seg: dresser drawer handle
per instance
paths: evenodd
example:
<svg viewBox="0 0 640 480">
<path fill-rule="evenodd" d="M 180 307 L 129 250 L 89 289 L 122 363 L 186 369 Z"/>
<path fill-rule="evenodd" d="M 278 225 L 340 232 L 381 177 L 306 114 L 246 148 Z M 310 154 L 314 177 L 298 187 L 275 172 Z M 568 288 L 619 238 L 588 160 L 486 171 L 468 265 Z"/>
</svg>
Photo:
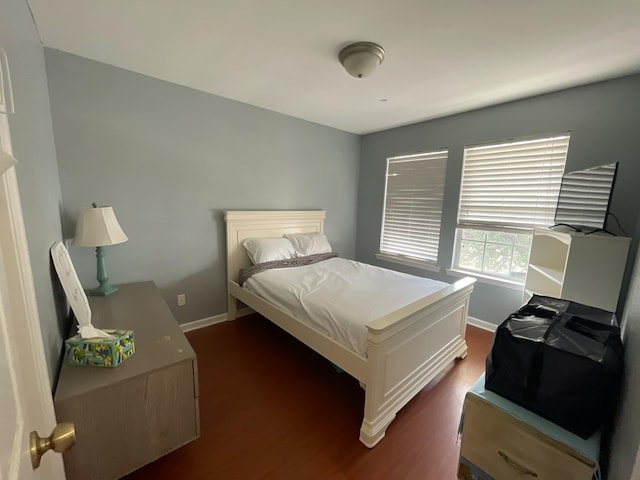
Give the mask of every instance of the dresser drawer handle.
<svg viewBox="0 0 640 480">
<path fill-rule="evenodd" d="M 503 458 L 506 463 L 517 470 L 524 475 L 530 476 L 535 478 L 539 477 L 537 473 L 521 465 L 509 457 L 507 454 L 500 450 L 498 450 L 498 454 Z"/>
</svg>

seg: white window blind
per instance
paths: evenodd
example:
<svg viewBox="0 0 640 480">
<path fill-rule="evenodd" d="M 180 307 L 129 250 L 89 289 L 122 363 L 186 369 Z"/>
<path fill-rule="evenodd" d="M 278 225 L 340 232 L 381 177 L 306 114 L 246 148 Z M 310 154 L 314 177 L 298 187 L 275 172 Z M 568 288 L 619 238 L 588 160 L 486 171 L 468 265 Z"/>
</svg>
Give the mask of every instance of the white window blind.
<svg viewBox="0 0 640 480">
<path fill-rule="evenodd" d="M 470 146 L 465 148 L 458 217 L 458 227 L 493 226 L 524 228 L 552 225 L 556 207 L 569 144 L 570 137 L 568 133 L 535 138 L 520 139 L 492 144 Z"/>
<path fill-rule="evenodd" d="M 386 188 L 380 249 L 383 253 L 436 263 L 438 255 L 444 184 L 448 150 L 422 154 L 388 158 L 387 163 Z"/>
</svg>

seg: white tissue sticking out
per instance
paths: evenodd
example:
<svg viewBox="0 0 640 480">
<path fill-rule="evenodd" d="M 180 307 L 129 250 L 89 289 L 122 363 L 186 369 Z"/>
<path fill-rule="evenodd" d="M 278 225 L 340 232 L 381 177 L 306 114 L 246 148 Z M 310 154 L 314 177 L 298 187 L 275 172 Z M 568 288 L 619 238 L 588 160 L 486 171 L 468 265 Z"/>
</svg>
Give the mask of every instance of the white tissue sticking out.
<svg viewBox="0 0 640 480">
<path fill-rule="evenodd" d="M 50 250 L 53 262 L 67 298 L 78 322 L 78 330 L 82 338 L 115 338 L 115 337 L 101 330 L 94 327 L 91 322 L 91 312 L 88 300 L 79 280 L 70 258 L 68 251 L 59 240 L 52 246 Z"/>
<path fill-rule="evenodd" d="M 91 325 L 87 325 L 83 326 L 78 326 L 78 330 L 82 338 L 109 338 L 107 339 L 115 338 L 114 336 L 94 327 Z"/>
</svg>

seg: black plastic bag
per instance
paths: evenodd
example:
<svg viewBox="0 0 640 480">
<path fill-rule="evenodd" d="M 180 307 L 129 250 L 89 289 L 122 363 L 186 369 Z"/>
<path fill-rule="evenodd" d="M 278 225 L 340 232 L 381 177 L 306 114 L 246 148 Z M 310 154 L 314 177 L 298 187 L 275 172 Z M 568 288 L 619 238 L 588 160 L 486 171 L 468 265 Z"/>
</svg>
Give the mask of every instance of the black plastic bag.
<svg viewBox="0 0 640 480">
<path fill-rule="evenodd" d="M 584 438 L 591 436 L 609 417 L 617 398 L 623 371 L 624 351 L 615 314 L 603 310 L 556 298 L 534 295 L 531 300 L 503 322 L 497 329 L 493 345 L 487 356 L 485 388 L 494 392 L 532 411 L 566 429 Z"/>
</svg>

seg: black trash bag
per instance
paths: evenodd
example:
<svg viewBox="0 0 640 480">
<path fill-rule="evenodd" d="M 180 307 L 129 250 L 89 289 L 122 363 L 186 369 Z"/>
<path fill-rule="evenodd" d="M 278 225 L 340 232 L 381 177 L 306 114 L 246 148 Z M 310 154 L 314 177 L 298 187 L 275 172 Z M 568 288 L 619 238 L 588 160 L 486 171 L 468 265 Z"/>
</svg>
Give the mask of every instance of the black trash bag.
<svg viewBox="0 0 640 480">
<path fill-rule="evenodd" d="M 497 329 L 493 345 L 487 356 L 485 388 L 530 410 L 583 438 L 588 438 L 603 425 L 613 411 L 618 395 L 623 373 L 624 352 L 618 324 L 614 313 L 573 302 L 549 297 L 534 295 L 529 302 L 507 318 Z"/>
</svg>

